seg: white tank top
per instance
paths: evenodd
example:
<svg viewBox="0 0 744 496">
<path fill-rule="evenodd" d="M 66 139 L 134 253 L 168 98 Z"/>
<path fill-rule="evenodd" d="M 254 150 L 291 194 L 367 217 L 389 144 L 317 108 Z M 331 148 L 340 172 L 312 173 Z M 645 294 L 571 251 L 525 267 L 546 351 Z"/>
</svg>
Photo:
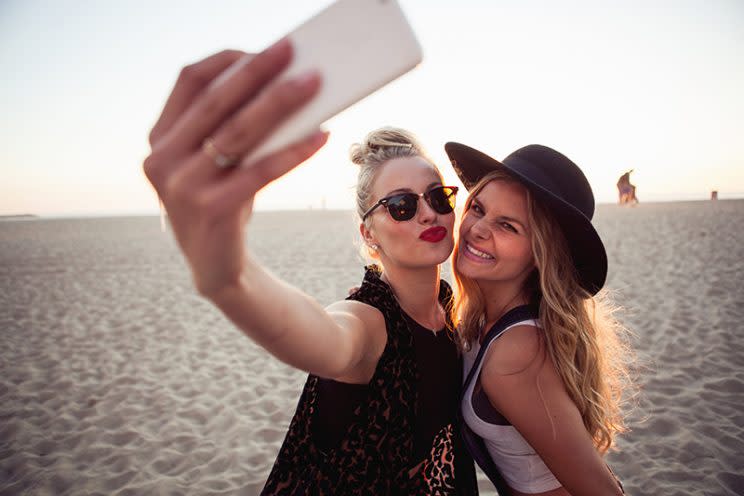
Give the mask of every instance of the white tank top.
<svg viewBox="0 0 744 496">
<path fill-rule="evenodd" d="M 536 452 L 514 427 L 510 425 L 498 425 L 487 422 L 477 415 L 472 404 L 473 391 L 483 365 L 481 361 L 474 377 L 464 395 L 461 407 L 464 421 L 474 433 L 483 438 L 486 447 L 491 457 L 509 486 L 518 491 L 531 494 L 544 492 L 560 488 L 561 484 L 555 477 Z M 480 344 L 476 341 L 471 348 L 464 356 L 464 377 L 467 378 L 480 349 Z M 525 320 L 507 327 L 504 331 L 519 325 L 528 325 L 539 327 L 539 322 L 535 320 Z M 496 342 L 495 338 L 488 346 Z"/>
</svg>

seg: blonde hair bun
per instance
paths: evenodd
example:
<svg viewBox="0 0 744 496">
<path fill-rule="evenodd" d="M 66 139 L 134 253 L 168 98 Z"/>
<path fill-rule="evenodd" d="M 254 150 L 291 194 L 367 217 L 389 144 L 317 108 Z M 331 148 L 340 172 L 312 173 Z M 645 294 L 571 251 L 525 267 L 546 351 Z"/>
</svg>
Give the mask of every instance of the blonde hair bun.
<svg viewBox="0 0 744 496">
<path fill-rule="evenodd" d="M 416 156 L 425 156 L 423 149 L 416 137 L 410 132 L 400 128 L 390 127 L 382 127 L 367 134 L 362 143 L 355 143 L 351 145 L 349 154 L 351 162 L 357 165 L 378 164 L 395 157 Z"/>
<path fill-rule="evenodd" d="M 372 202 L 371 196 L 373 183 L 383 164 L 394 159 L 412 157 L 420 157 L 427 161 L 441 180 L 441 174 L 436 166 L 428 156 L 414 134 L 403 129 L 391 127 L 383 127 L 370 132 L 361 143 L 356 143 L 350 146 L 350 160 L 359 166 L 358 178 L 356 188 L 356 210 L 361 219 Z"/>
</svg>

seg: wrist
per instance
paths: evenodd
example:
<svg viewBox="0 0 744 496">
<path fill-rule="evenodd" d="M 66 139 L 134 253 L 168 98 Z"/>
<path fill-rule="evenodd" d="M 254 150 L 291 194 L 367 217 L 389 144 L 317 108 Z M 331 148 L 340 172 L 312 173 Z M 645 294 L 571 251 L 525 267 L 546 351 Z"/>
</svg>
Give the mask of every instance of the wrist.
<svg viewBox="0 0 744 496">
<path fill-rule="evenodd" d="M 259 280 L 262 273 L 261 267 L 249 260 L 246 260 L 241 271 L 236 278 L 204 295 L 205 297 L 223 311 L 228 312 L 230 308 L 238 306 L 243 306 L 252 300 L 252 295 L 256 295 L 256 289 L 259 285 Z"/>
</svg>

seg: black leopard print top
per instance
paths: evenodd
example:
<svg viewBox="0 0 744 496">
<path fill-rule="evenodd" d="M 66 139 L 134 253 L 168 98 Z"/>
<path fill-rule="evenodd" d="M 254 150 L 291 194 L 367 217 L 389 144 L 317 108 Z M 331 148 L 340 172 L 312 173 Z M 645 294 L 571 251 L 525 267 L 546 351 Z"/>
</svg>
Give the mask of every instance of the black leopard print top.
<svg viewBox="0 0 744 496">
<path fill-rule="evenodd" d="M 318 406 L 318 376 L 309 375 L 280 452 L 261 495 L 463 495 L 478 494 L 473 463 L 462 444 L 455 422 L 456 405 L 441 405 L 453 413 L 451 421 L 441 426 L 424 460 L 414 457 L 414 428 L 416 424 L 418 372 L 416 362 L 413 336 L 409 324 L 388 285 L 381 280 L 379 267 L 368 266 L 361 288 L 348 298 L 368 304 L 380 310 L 385 318 L 388 336 L 386 346 L 368 386 L 366 399 L 354 410 L 353 418 L 340 445 L 331 449 L 322 450 L 313 439 L 313 415 Z M 446 308 L 451 304 L 452 293 L 448 284 L 442 280 L 439 299 Z M 460 363 L 453 373 L 462 374 Z"/>
</svg>

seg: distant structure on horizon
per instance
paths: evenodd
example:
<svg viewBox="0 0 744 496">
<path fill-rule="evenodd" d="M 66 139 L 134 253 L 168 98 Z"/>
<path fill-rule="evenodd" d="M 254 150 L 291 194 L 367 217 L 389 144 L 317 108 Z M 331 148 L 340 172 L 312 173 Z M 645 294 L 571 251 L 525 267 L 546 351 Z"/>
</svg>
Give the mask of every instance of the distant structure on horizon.
<svg viewBox="0 0 744 496">
<path fill-rule="evenodd" d="M 19 214 L 15 215 L 0 215 L 0 220 L 15 220 L 34 219 L 39 218 L 39 216 L 31 214 Z"/>
<path fill-rule="evenodd" d="M 711 193 L 711 200 L 717 200 L 718 198 L 718 191 L 716 190 L 712 190 Z"/>
<path fill-rule="evenodd" d="M 620 176 L 617 182 L 617 185 L 620 205 L 634 205 L 640 203 L 636 195 L 636 186 L 630 182 L 630 175 L 633 171 L 633 168 Z"/>
</svg>

